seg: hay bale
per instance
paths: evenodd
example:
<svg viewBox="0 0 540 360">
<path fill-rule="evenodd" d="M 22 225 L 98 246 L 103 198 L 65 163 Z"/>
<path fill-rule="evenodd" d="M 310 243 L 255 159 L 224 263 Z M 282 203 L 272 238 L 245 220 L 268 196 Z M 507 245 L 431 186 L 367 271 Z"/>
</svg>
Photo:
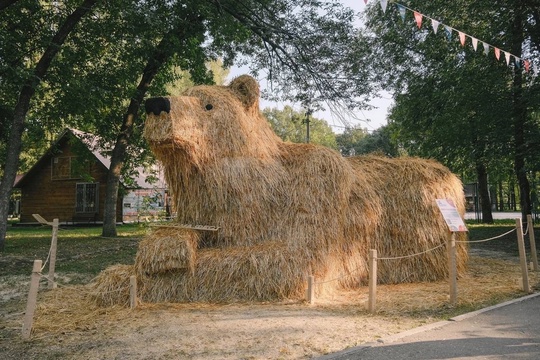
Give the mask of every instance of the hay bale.
<svg viewBox="0 0 540 360">
<path fill-rule="evenodd" d="M 199 236 L 197 232 L 192 230 L 172 227 L 160 227 L 156 228 L 140 242 L 136 256 L 135 263 L 135 271 L 138 277 L 176 270 L 188 271 L 192 273 L 194 270 L 196 258 L 196 252 Z"/>
<path fill-rule="evenodd" d="M 283 143 L 272 131 L 268 123 L 260 114 L 258 106 L 258 85 L 252 77 L 242 75 L 227 86 L 197 86 L 178 97 L 151 99 L 147 101 L 148 114 L 144 134 L 152 150 L 163 164 L 177 214 L 176 223 L 219 226 L 219 235 L 201 233 L 197 243 L 180 240 L 175 250 L 173 235 L 150 235 L 139 251 L 137 268 L 146 301 L 212 301 L 265 300 L 304 297 L 306 275 L 314 274 L 319 282 L 328 281 L 324 288 L 354 288 L 367 281 L 368 249 L 377 249 L 380 257 L 397 257 L 426 251 L 446 242 L 449 232 L 435 202 L 436 198 L 451 198 L 464 213 L 464 197 L 461 181 L 445 167 L 433 161 L 413 158 L 390 159 L 373 156 L 345 158 L 333 150 L 316 145 Z M 384 283 L 431 281 L 445 278 L 448 273 L 445 247 L 415 257 L 379 262 L 379 280 Z M 457 255 L 458 275 L 463 273 L 467 259 L 467 246 L 459 242 Z"/>
<path fill-rule="evenodd" d="M 134 267 L 131 265 L 113 265 L 102 271 L 91 284 L 90 290 L 91 296 L 99 306 L 112 306 L 114 305 L 129 306 L 130 298 L 130 277 L 135 274 Z"/>
<path fill-rule="evenodd" d="M 252 247 L 237 247 L 201 249 L 198 254 L 196 270 L 194 274 L 186 274 L 182 276 L 177 272 L 162 273 L 143 277 L 141 281 L 141 300 L 147 302 L 196 302 L 200 301 L 215 302 L 262 301 L 290 298 L 303 298 L 303 285 L 308 274 L 308 269 L 303 268 L 304 258 L 298 254 L 293 254 L 285 248 L 283 243 L 272 242 L 256 245 Z"/>
<path fill-rule="evenodd" d="M 348 159 L 356 170 L 357 174 L 362 173 L 371 187 L 378 193 L 378 208 L 377 230 L 368 247 L 377 250 L 380 257 L 396 257 L 423 252 L 434 248 L 447 240 L 449 235 L 448 228 L 442 217 L 435 201 L 439 198 L 449 198 L 454 200 L 459 212 L 463 216 L 465 212 L 465 203 L 461 181 L 444 166 L 432 160 L 406 157 L 393 159 L 375 156 L 359 156 Z M 405 259 L 381 261 L 378 268 L 381 283 L 394 283 L 432 281 L 440 280 L 448 276 L 446 247 L 442 247 L 426 254 Z M 460 242 L 456 244 L 458 275 L 461 276 L 465 270 L 468 257 L 468 248 L 466 243 Z M 466 233 L 458 233 L 456 240 L 467 240 Z M 357 187 L 365 191 L 366 185 L 362 182 L 355 183 Z M 363 231 L 361 226 L 353 224 L 353 228 Z"/>
</svg>

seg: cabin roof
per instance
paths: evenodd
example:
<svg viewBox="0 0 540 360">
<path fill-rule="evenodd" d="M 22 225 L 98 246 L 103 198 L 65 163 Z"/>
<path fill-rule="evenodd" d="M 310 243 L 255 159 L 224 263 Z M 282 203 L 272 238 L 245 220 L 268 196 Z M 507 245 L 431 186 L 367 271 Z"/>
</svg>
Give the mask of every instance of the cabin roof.
<svg viewBox="0 0 540 360">
<path fill-rule="evenodd" d="M 102 144 L 101 138 L 96 135 L 71 128 L 66 128 L 63 131 L 44 154 L 30 169 L 27 173 L 17 176 L 14 186 L 16 188 L 22 187 L 26 181 L 32 178 L 33 174 L 41 168 L 45 162 L 50 160 L 54 155 L 53 149 L 58 146 L 64 141 L 68 141 L 70 137 L 77 139 L 82 142 L 98 161 L 103 166 L 108 170 L 111 163 L 110 157 L 107 156 Z M 127 186 L 125 181 L 121 181 L 122 185 L 127 188 L 167 188 L 164 180 L 163 171 L 156 166 L 152 169 L 148 170 L 141 166 L 136 168 L 133 185 Z M 156 182 L 151 183 L 146 180 L 151 175 L 153 179 L 157 178 Z"/>
</svg>

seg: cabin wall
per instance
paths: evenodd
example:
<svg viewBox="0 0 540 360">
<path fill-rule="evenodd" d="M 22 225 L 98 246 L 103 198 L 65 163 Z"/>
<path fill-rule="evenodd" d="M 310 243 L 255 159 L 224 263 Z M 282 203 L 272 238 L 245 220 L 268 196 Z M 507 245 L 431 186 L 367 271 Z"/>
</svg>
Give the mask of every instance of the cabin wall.
<svg viewBox="0 0 540 360">
<path fill-rule="evenodd" d="M 76 156 L 71 150 L 68 142 L 66 142 L 55 156 L 45 158 L 41 164 L 32 172 L 31 176 L 21 187 L 21 208 L 20 223 L 37 221 L 31 216 L 36 212 L 49 221 L 57 217 L 60 222 L 72 222 L 77 217 L 76 206 L 76 183 L 99 182 L 98 191 L 99 200 L 96 214 L 96 221 L 103 221 L 106 190 L 107 169 L 100 163 L 97 160 L 90 165 L 89 172 L 92 180 L 89 180 L 81 178 L 53 179 L 53 158 L 56 156 L 67 158 L 66 157 Z M 122 218 L 122 200 L 120 197 L 117 204 L 117 218 L 119 222 Z"/>
</svg>

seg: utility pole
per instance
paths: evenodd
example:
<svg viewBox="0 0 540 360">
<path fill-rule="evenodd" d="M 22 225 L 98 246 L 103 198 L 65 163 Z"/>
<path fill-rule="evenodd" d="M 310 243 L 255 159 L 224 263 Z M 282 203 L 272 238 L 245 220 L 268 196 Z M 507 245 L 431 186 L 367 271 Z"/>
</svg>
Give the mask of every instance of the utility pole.
<svg viewBox="0 0 540 360">
<path fill-rule="evenodd" d="M 310 115 L 312 115 L 312 110 L 308 108 L 306 112 L 306 117 L 304 121 L 303 121 L 306 125 L 306 143 L 310 143 Z"/>
</svg>

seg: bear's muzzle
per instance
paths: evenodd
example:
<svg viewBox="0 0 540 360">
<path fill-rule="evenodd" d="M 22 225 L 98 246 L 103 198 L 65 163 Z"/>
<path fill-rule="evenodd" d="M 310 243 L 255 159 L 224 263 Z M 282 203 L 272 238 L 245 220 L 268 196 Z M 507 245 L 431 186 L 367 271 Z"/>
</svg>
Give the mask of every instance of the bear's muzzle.
<svg viewBox="0 0 540 360">
<path fill-rule="evenodd" d="M 171 107 L 169 99 L 164 97 L 153 97 L 155 98 L 150 98 L 145 101 L 145 108 L 146 114 L 152 113 L 157 116 L 158 115 L 163 111 L 167 113 L 170 113 Z"/>
</svg>

